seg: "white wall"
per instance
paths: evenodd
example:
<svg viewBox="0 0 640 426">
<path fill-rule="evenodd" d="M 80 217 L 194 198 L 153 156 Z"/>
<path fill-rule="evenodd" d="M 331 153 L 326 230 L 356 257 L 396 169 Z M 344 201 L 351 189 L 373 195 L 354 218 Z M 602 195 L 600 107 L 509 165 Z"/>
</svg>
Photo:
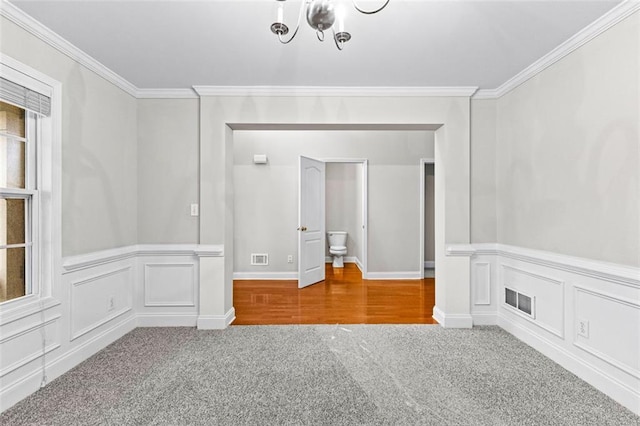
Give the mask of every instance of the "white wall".
<svg viewBox="0 0 640 426">
<path fill-rule="evenodd" d="M 369 272 L 419 272 L 419 218 L 420 158 L 433 156 L 434 143 L 433 132 L 421 131 L 235 131 L 234 136 L 234 209 L 235 213 L 234 272 L 285 272 L 297 271 L 297 258 L 294 264 L 286 264 L 287 255 L 297 253 L 297 204 L 298 156 L 303 155 L 315 158 L 345 158 L 368 159 L 369 205 L 369 223 L 368 266 Z M 250 253 L 270 253 L 270 266 L 250 266 Z M 254 154 L 267 154 L 270 162 L 266 165 L 255 165 L 252 161 Z M 329 164 L 328 180 L 332 169 L 344 169 L 344 165 Z M 327 198 L 332 198 L 331 185 L 328 181 Z M 328 215 L 327 230 L 334 224 Z M 353 188 L 357 184 L 352 172 Z M 351 210 L 357 208 L 354 200 Z"/>
<path fill-rule="evenodd" d="M 62 251 L 65 256 L 132 244 L 137 240 L 137 159 L 136 124 L 137 120 L 136 99 L 2 17 L 0 23 L 1 38 L 0 51 L 62 83 L 63 90 L 62 153 Z"/>
<path fill-rule="evenodd" d="M 626 19 L 498 100 L 497 191 L 497 241 L 502 243 L 633 266 L 640 266 L 640 104 L 639 27 L 640 13 L 636 13 Z"/>
<path fill-rule="evenodd" d="M 496 161 L 497 129 L 497 121 L 496 100 L 472 100 L 471 105 L 471 241 L 475 243 L 489 243 L 497 241 L 496 191 L 497 167 Z"/>
<path fill-rule="evenodd" d="M 198 239 L 198 217 L 190 216 L 190 204 L 198 202 L 198 142 L 198 99 L 143 99 L 138 101 L 138 148 L 140 153 L 137 166 L 138 189 L 138 243 L 196 243 Z"/>
</svg>

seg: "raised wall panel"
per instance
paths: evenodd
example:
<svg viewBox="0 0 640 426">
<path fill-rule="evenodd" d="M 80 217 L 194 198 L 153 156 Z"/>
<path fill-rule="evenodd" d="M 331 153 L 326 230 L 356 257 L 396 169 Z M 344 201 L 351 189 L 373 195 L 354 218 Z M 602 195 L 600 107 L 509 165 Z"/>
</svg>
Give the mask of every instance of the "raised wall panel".
<svg viewBox="0 0 640 426">
<path fill-rule="evenodd" d="M 144 266 L 144 307 L 168 307 L 172 306 L 195 307 L 196 303 L 197 285 L 195 269 L 195 263 L 146 263 Z"/>
<path fill-rule="evenodd" d="M 43 321 L 37 316 L 33 316 L 34 322 L 20 329 L 9 334 L 3 335 L 0 341 L 0 358 L 2 361 L 2 368 L 0 371 L 0 378 L 41 357 L 44 351 L 45 354 L 57 349 L 60 345 L 59 322 L 61 315 L 56 316 Z"/>
<path fill-rule="evenodd" d="M 524 269 L 503 264 L 502 282 L 500 287 L 502 290 L 499 295 L 500 301 L 499 305 L 506 311 L 520 316 L 558 337 L 564 338 L 564 318 L 565 314 L 564 293 L 564 281 Z M 504 287 L 510 288 L 530 297 L 534 298 L 535 310 L 532 317 L 508 307 L 504 302 Z"/>
<path fill-rule="evenodd" d="M 574 345 L 604 361 L 640 379 L 640 302 L 636 300 L 630 300 L 583 287 L 575 286 L 574 291 L 575 314 L 574 321 Z M 578 334 L 578 326 L 580 321 L 588 321 L 588 333 Z"/>
<path fill-rule="evenodd" d="M 133 277 L 131 265 L 114 270 L 110 270 L 88 277 L 79 279 L 71 283 L 71 340 L 74 340 L 95 329 L 132 309 L 132 299 Z"/>
<path fill-rule="evenodd" d="M 478 262 L 474 264 L 473 289 L 473 305 L 491 305 L 491 264 L 487 262 L 483 263 Z"/>
</svg>

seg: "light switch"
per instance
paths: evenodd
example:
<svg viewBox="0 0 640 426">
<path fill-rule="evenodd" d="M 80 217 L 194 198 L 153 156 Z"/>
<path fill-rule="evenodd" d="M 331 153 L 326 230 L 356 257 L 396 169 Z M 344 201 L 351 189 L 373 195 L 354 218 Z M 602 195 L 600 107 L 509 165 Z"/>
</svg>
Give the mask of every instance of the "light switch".
<svg viewBox="0 0 640 426">
<path fill-rule="evenodd" d="M 199 205 L 197 204 L 191 204 L 190 208 L 191 210 L 191 216 L 199 216 Z"/>
</svg>

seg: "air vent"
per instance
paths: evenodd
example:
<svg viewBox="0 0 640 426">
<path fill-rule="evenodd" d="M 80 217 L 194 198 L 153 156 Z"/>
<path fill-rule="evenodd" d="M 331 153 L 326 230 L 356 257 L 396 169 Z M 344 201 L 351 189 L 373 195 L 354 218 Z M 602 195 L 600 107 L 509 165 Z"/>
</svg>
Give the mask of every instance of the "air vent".
<svg viewBox="0 0 640 426">
<path fill-rule="evenodd" d="M 268 265 L 268 254 L 262 254 L 252 253 L 251 256 L 251 265 L 264 266 Z"/>
<path fill-rule="evenodd" d="M 534 300 L 536 300 L 532 297 L 518 292 L 514 290 L 509 288 L 505 288 L 505 304 L 535 319 Z"/>
</svg>

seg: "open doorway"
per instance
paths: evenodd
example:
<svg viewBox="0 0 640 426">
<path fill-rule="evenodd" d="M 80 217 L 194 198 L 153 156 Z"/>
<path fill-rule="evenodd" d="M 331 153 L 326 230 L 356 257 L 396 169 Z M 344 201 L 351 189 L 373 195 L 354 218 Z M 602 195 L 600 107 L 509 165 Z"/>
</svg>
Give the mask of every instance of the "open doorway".
<svg viewBox="0 0 640 426">
<path fill-rule="evenodd" d="M 326 228 L 327 232 L 339 231 L 346 232 L 346 254 L 342 260 L 346 263 L 354 263 L 362 273 L 363 278 L 366 278 L 367 252 L 367 172 L 368 159 L 344 159 L 325 159 L 326 167 Z M 327 240 L 325 255 L 326 262 L 331 264 L 334 260 L 329 251 L 329 243 Z"/>
<path fill-rule="evenodd" d="M 420 256 L 421 278 L 435 278 L 435 174 L 435 163 L 434 159 L 420 159 L 420 221 L 421 227 L 420 234 L 421 238 L 420 249 Z"/>
<path fill-rule="evenodd" d="M 298 211 L 298 287 L 303 288 L 324 280 L 325 262 L 336 273 L 340 272 L 346 263 L 355 264 L 361 273 L 366 278 L 367 250 L 367 160 L 346 158 L 332 159 L 316 159 L 300 156 Z M 318 178 L 322 178 L 322 182 L 318 182 Z"/>
</svg>

